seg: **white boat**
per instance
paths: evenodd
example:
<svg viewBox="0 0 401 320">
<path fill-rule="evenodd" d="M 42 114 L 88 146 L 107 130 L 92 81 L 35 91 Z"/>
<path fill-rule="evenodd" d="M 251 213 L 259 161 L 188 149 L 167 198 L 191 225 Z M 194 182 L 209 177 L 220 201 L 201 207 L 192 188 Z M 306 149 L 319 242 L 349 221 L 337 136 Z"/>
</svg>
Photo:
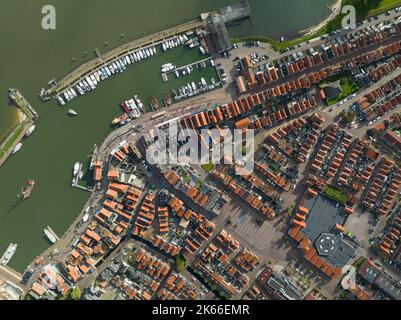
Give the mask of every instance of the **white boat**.
<svg viewBox="0 0 401 320">
<path fill-rule="evenodd" d="M 16 154 L 22 147 L 22 143 L 18 143 L 14 149 L 13 148 L 12 154 Z"/>
<path fill-rule="evenodd" d="M 74 177 L 77 176 L 80 170 L 81 164 L 80 162 L 76 162 L 73 169 L 73 175 Z"/>
<path fill-rule="evenodd" d="M 68 114 L 76 116 L 78 115 L 78 113 L 72 109 L 69 109 Z"/>
<path fill-rule="evenodd" d="M 26 137 L 28 137 L 32 134 L 36 127 L 37 126 L 33 125 L 26 131 L 25 136 Z"/>
<path fill-rule="evenodd" d="M 83 216 L 82 220 L 83 222 L 87 222 L 89 219 L 89 214 L 87 213 Z"/>
<path fill-rule="evenodd" d="M 97 71 L 93 74 L 97 83 L 100 82 L 100 78 L 98 72 Z"/>
<path fill-rule="evenodd" d="M 172 63 L 168 63 L 161 66 L 163 67 L 160 68 L 166 68 L 174 65 Z"/>
<path fill-rule="evenodd" d="M 44 229 L 43 232 L 46 238 L 53 244 L 57 242 L 57 238 L 56 237 L 51 230 L 50 231 L 48 227 Z"/>
<path fill-rule="evenodd" d="M 60 96 L 58 96 L 57 99 L 59 101 L 60 105 L 64 106 L 65 104 L 65 103 L 64 99 Z"/>
<path fill-rule="evenodd" d="M 15 253 L 17 249 L 17 244 L 11 243 L 10 244 L 0 259 L 0 265 L 7 265 Z"/>
<path fill-rule="evenodd" d="M 106 66 L 105 69 L 108 76 L 111 77 L 112 74 L 108 66 Z"/>
<path fill-rule="evenodd" d="M 84 91 L 82 89 L 79 85 L 76 85 L 76 88 L 80 95 L 84 95 Z"/>
<path fill-rule="evenodd" d="M 173 65 L 169 65 L 171 66 L 163 67 L 161 70 L 161 72 L 164 73 L 172 71 L 176 69 L 177 68 Z"/>
</svg>

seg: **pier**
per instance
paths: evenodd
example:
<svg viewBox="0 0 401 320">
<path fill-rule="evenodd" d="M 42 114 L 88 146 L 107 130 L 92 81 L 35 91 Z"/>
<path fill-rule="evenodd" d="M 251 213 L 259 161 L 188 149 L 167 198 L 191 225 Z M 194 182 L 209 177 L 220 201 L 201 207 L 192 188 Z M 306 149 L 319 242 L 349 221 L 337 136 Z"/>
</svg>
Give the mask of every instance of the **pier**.
<svg viewBox="0 0 401 320">
<path fill-rule="evenodd" d="M 24 137 L 26 132 L 37 120 L 39 116 L 35 109 L 31 105 L 25 98 L 18 89 L 10 88 L 9 91 L 9 97 L 10 99 L 20 111 L 24 114 L 26 118 L 19 123 L 10 133 L 2 143 L 0 143 L 0 167 L 7 160 L 16 146 Z"/>
<path fill-rule="evenodd" d="M 25 98 L 18 89 L 13 88 L 9 88 L 9 96 L 10 98 L 16 105 L 19 108 L 27 115 L 30 120 L 37 121 L 37 120 L 39 116 L 38 114 L 28 101 Z"/>
<path fill-rule="evenodd" d="M 139 49 L 144 49 L 158 45 L 178 34 L 184 33 L 198 28 L 205 27 L 205 22 L 198 19 L 191 21 L 151 35 L 133 41 L 122 45 L 112 50 L 101 55 L 96 58 L 89 61 L 81 65 L 58 82 L 52 82 L 51 88 L 45 91 L 44 96 L 49 95 L 56 96 L 85 78 L 88 74 L 93 73 L 103 65 L 111 63 L 116 60 L 125 55 Z"/>
<path fill-rule="evenodd" d="M 165 73 L 163 74 L 170 75 L 168 74 L 173 74 L 177 71 L 180 71 L 187 68 L 204 62 L 208 62 L 208 61 L 212 60 L 212 57 L 208 57 L 208 58 L 191 63 L 181 67 L 179 67 L 175 69 Z"/>
</svg>

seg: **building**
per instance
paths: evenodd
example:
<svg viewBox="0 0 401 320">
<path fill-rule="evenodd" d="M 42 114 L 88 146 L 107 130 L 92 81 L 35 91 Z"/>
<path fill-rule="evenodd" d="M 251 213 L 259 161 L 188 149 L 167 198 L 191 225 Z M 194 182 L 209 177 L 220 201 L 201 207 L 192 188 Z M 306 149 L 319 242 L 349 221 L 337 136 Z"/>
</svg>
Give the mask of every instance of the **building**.
<svg viewBox="0 0 401 320">
<path fill-rule="evenodd" d="M 359 268 L 358 273 L 364 280 L 374 285 L 381 291 L 389 297 L 395 300 L 401 300 L 401 286 L 398 280 L 394 278 L 383 270 L 377 265 L 373 261 L 368 260 Z"/>
<path fill-rule="evenodd" d="M 336 279 L 340 276 L 343 267 L 347 265 L 351 259 L 355 257 L 358 244 L 346 236 L 344 226 L 348 215 L 352 213 L 352 209 L 339 204 L 310 189 L 306 193 L 293 220 L 293 227 L 289 232 L 290 237 L 294 239 L 298 244 L 298 248 L 301 252 L 306 260 L 331 279 Z"/>
<path fill-rule="evenodd" d="M 223 17 L 219 14 L 211 14 L 208 19 L 208 24 L 209 30 L 211 34 L 213 42 L 218 53 L 222 53 L 228 51 L 232 49 L 232 45 L 225 23 Z"/>
<path fill-rule="evenodd" d="M 283 273 L 274 271 L 269 267 L 267 267 L 258 278 L 257 280 L 264 290 L 266 290 L 270 297 L 276 300 L 301 300 L 305 297 L 305 293 L 299 288 L 286 276 Z"/>
</svg>

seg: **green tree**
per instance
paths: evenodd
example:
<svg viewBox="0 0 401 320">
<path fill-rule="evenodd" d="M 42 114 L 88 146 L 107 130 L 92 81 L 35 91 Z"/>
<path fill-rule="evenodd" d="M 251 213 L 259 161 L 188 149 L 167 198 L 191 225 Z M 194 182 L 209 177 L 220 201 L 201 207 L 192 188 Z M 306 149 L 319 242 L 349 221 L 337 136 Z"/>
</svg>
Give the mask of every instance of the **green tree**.
<svg viewBox="0 0 401 320">
<path fill-rule="evenodd" d="M 81 289 L 79 287 L 75 287 L 72 291 L 71 294 L 71 298 L 74 300 L 79 300 L 81 297 L 81 293 L 82 295 Z"/>
<path fill-rule="evenodd" d="M 178 272 L 181 272 L 185 270 L 186 266 L 186 260 L 184 256 L 180 254 L 176 258 L 176 267 Z"/>
</svg>

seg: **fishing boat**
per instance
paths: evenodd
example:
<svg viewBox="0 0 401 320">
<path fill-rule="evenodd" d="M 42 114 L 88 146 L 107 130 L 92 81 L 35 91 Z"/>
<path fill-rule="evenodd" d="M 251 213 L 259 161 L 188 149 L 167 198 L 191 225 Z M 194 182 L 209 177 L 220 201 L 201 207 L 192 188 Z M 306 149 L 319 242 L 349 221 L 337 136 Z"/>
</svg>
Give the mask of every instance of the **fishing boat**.
<svg viewBox="0 0 401 320">
<path fill-rule="evenodd" d="M 171 106 L 172 102 L 171 95 L 166 91 L 164 91 L 163 94 L 163 99 L 166 106 Z"/>
<path fill-rule="evenodd" d="M 16 154 L 22 147 L 22 143 L 18 143 L 15 147 L 12 152 L 12 154 Z"/>
<path fill-rule="evenodd" d="M 76 116 L 79 114 L 77 112 L 72 109 L 69 109 L 68 114 L 71 115 Z"/>
<path fill-rule="evenodd" d="M 32 134 L 36 127 L 37 126 L 33 125 L 26 131 L 25 136 L 26 137 L 28 137 Z"/>
<path fill-rule="evenodd" d="M 31 179 L 29 179 L 26 186 L 22 188 L 22 192 L 21 192 L 20 196 L 23 200 L 27 200 L 31 195 L 35 185 L 35 181 Z"/>
<path fill-rule="evenodd" d="M 117 117 L 112 121 L 112 125 L 116 125 L 121 123 L 123 121 L 128 119 L 128 115 L 125 113 L 126 114 L 121 115 L 123 116 Z"/>
<path fill-rule="evenodd" d="M 7 265 L 15 253 L 17 249 L 17 244 L 11 243 L 10 244 L 0 259 L 0 265 Z"/>
<path fill-rule="evenodd" d="M 150 98 L 150 102 L 152 110 L 154 111 L 158 110 L 159 106 L 159 104 L 157 98 L 155 96 L 151 96 Z"/>
</svg>

